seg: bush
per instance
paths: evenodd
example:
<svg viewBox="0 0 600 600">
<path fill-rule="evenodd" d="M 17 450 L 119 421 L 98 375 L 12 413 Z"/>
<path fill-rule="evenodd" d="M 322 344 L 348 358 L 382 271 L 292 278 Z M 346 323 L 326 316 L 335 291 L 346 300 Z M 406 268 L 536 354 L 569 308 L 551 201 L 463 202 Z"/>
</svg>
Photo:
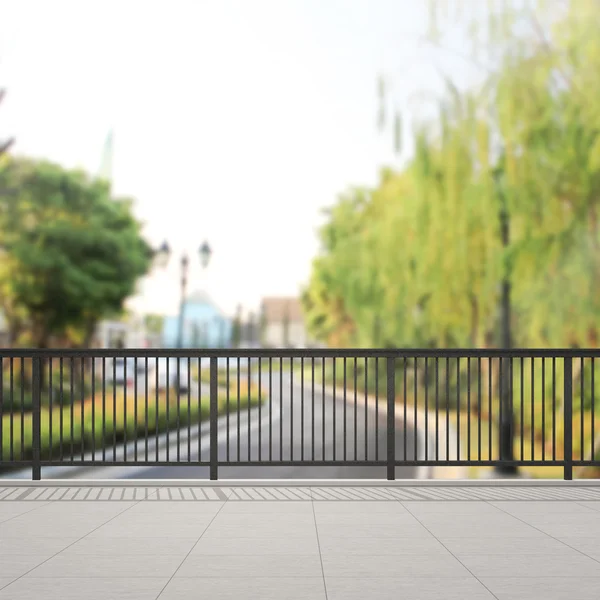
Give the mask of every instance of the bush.
<svg viewBox="0 0 600 600">
<path fill-rule="evenodd" d="M 13 388 L 12 393 L 8 387 L 4 387 L 2 391 L 2 395 L 0 399 L 0 405 L 3 411 L 14 411 L 31 410 L 32 406 L 32 395 L 31 391 L 15 387 Z"/>
</svg>

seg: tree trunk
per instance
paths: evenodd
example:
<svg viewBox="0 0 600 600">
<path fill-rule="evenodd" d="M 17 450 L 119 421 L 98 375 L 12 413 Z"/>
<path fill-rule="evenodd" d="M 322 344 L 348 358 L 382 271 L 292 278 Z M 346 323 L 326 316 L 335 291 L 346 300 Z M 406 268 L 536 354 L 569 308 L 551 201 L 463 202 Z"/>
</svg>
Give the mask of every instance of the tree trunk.
<svg viewBox="0 0 600 600">
<path fill-rule="evenodd" d="M 598 220 L 596 210 L 591 209 L 589 223 L 591 233 L 594 258 L 594 262 L 596 267 L 596 273 L 591 278 L 592 294 L 596 293 L 600 271 L 599 258 L 600 260 L 600 245 L 598 237 Z M 594 324 L 588 328 L 587 336 L 589 346 L 595 349 L 598 345 L 598 329 Z M 584 460 L 588 461 L 593 459 L 600 454 L 600 435 L 595 442 L 593 449 L 586 454 Z M 573 389 L 576 389 L 576 382 L 581 373 L 581 365 L 582 361 L 576 361 L 576 366 L 573 370 Z M 576 476 L 581 476 L 585 473 L 586 469 L 591 470 L 590 467 L 580 467 L 576 469 Z M 582 404 L 581 410 L 584 409 Z M 583 404 L 583 397 L 581 400 Z"/>
<path fill-rule="evenodd" d="M 34 347 L 38 349 L 47 349 L 49 344 L 50 334 L 45 326 L 45 323 L 33 321 L 31 327 Z M 46 357 L 41 360 L 40 371 L 40 389 L 43 390 L 46 386 L 46 374 L 48 361 Z"/>
<path fill-rule="evenodd" d="M 498 407 L 494 401 L 498 391 L 500 370 L 500 359 L 489 359 L 481 358 L 481 397 L 482 405 L 479 409 L 483 415 L 487 415 L 490 422 L 493 422 L 494 414 L 499 414 Z M 490 411 L 489 388 L 490 376 L 491 376 L 492 387 L 491 414 Z M 491 346 L 485 345 L 484 349 Z"/>
<path fill-rule="evenodd" d="M 14 347 L 19 334 L 19 329 L 17 325 L 15 323 L 11 322 L 10 324 L 9 322 L 8 337 L 8 341 L 9 347 Z"/>
<path fill-rule="evenodd" d="M 93 340 L 97 325 L 97 319 L 90 319 L 86 325 L 84 338 L 82 346 L 85 349 L 89 349 L 91 346 Z M 85 358 L 85 372 L 88 373 L 91 371 L 91 367 L 93 358 L 89 356 Z"/>
<path fill-rule="evenodd" d="M 85 384 L 85 379 L 87 375 L 91 376 L 92 357 L 87 356 L 79 360 L 75 360 L 73 363 L 74 372 L 73 373 L 73 381 L 74 389 L 78 391 L 78 398 L 80 396 Z M 93 339 L 97 323 L 97 319 L 89 319 L 84 326 L 84 336 L 79 348 L 84 349 L 89 349 Z M 82 375 L 82 360 L 83 362 L 83 378 Z"/>
</svg>

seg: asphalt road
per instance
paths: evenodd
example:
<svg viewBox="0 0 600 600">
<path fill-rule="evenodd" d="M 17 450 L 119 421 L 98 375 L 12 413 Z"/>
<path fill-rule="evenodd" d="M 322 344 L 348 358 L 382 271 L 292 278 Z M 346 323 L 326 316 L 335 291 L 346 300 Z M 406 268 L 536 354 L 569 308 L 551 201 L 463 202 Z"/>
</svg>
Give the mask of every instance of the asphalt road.
<svg viewBox="0 0 600 600">
<path fill-rule="evenodd" d="M 355 413 L 353 390 L 347 389 L 347 402 L 338 393 L 336 399 L 326 392 L 324 399 L 320 386 L 316 384 L 313 397 L 311 384 L 305 382 L 303 393 L 295 376 L 293 386 L 289 373 L 274 373 L 272 377 L 272 392 L 262 406 L 230 413 L 228 427 L 226 415 L 219 419 L 218 442 L 219 461 L 315 460 L 316 464 L 308 466 L 219 466 L 218 479 L 386 479 L 386 468 L 367 466 L 319 466 L 319 460 L 344 460 L 344 449 L 348 460 L 385 460 L 387 443 L 386 414 L 377 415 L 375 408 L 358 405 Z M 75 468 L 55 467 L 43 469 L 42 478 L 107 479 L 209 479 L 209 467 L 177 466 L 144 466 Z M 189 437 L 187 428 L 175 431 L 160 436 L 158 455 L 160 460 L 174 460 L 179 452 L 181 461 L 209 461 L 209 423 L 204 423 L 199 431 L 197 426 Z M 404 433 L 402 421 L 397 420 L 396 454 L 399 459 L 404 456 Z M 406 444 L 408 460 L 413 458 L 415 445 L 414 431 L 407 426 Z M 397 467 L 396 478 L 415 478 L 418 471 L 413 467 Z M 149 440 L 149 455 L 151 460 L 156 457 L 156 437 Z M 14 474 L 10 477 L 31 478 L 30 469 Z M 144 457 L 145 444 L 141 441 L 138 445 L 138 457 Z M 128 444 L 127 459 L 133 459 L 133 444 Z M 124 448 L 121 444 L 117 453 L 117 460 L 122 460 Z M 187 405 L 187 394 L 182 398 L 182 411 Z M 268 377 L 262 375 L 263 390 L 268 383 Z M 208 397 L 207 388 L 202 391 L 203 397 Z M 106 458 L 112 460 L 112 447 Z M 197 391 L 192 397 L 192 401 L 197 400 Z M 241 385 L 241 397 L 245 390 Z"/>
</svg>

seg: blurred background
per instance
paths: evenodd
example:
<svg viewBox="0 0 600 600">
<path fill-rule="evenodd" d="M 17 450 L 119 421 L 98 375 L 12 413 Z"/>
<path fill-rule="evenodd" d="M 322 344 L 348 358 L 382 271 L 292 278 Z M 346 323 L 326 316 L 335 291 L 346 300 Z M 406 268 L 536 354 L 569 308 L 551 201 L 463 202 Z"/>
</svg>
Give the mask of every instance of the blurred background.
<svg viewBox="0 0 600 600">
<path fill-rule="evenodd" d="M 600 3 L 594 0 L 445 0 L 412 2 L 397 0 L 177 0 L 162 2 L 0 0 L 0 337 L 4 348 L 344 347 L 411 348 L 597 348 L 600 304 L 600 102 Z M 580 413 L 596 410 L 582 395 Z"/>
</svg>

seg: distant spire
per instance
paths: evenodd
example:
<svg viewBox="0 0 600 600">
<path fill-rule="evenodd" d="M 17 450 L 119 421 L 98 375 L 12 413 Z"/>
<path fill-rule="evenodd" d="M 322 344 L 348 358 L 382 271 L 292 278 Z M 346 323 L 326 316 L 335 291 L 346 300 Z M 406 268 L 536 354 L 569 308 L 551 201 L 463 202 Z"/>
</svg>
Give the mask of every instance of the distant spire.
<svg viewBox="0 0 600 600">
<path fill-rule="evenodd" d="M 112 168 L 113 158 L 114 136 L 112 128 L 108 134 L 105 142 L 99 174 L 100 178 L 108 182 L 110 187 L 112 187 Z"/>
</svg>

